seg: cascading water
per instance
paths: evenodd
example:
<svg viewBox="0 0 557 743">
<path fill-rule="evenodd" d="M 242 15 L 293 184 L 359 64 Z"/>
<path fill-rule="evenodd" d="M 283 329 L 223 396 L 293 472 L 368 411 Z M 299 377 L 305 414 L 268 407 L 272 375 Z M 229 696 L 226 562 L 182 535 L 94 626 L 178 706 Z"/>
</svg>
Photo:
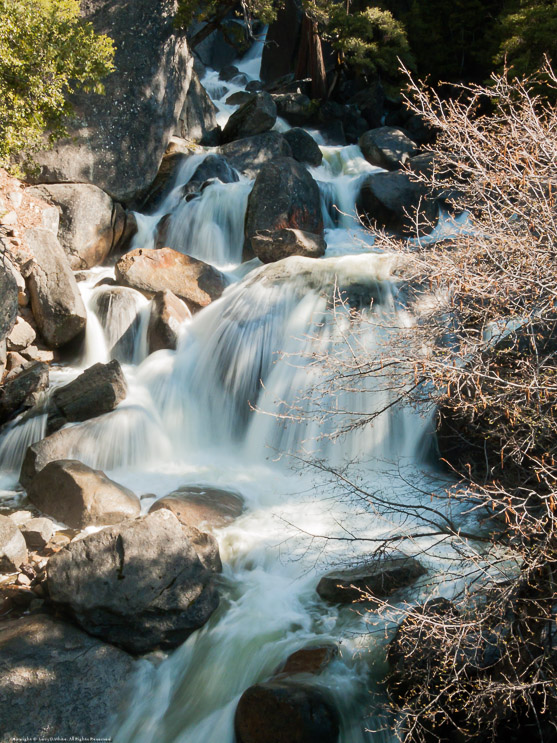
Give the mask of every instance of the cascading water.
<svg viewBox="0 0 557 743">
<path fill-rule="evenodd" d="M 367 554 L 366 541 L 344 540 L 347 534 L 368 539 L 406 530 L 409 524 L 385 512 L 367 513 L 361 499 L 337 498 L 329 476 L 303 463 L 315 456 L 334 466 L 354 462 L 355 473 L 378 490 L 410 503 L 424 496 L 405 484 L 429 477 L 419 454 L 431 427 L 428 413 L 392 406 L 397 392 L 366 374 L 344 391 L 317 360 L 327 350 L 338 355 L 359 347 L 371 356 L 389 344 L 396 329 L 413 323 L 399 298 L 390 257 L 370 252 L 370 242 L 355 219 L 355 201 L 361 177 L 372 170 L 357 147 L 324 147 L 324 164 L 311 172 L 321 184 L 329 247 L 324 260 L 293 258 L 263 267 L 257 260 L 241 266 L 242 228 L 251 181 L 209 184 L 198 197 L 185 202 L 182 190 L 208 153 L 188 156 L 153 214 L 138 216 L 139 229 L 132 247 L 153 247 L 160 220 L 168 214 L 167 245 L 230 271 L 232 282 L 221 298 L 186 323 L 178 349 L 147 354 L 145 337 L 150 302 L 135 291 L 110 285 L 111 270 L 93 271 L 81 287 L 89 314 L 85 351 L 75 368 L 63 372 L 71 377 L 92 363 L 118 357 L 123 363 L 130 390 L 126 400 L 108 415 L 66 427 L 73 443 L 68 454 L 104 471 L 143 497 L 143 506 L 185 484 L 227 488 L 241 494 L 247 507 L 240 519 L 217 531 L 224 567 L 220 607 L 206 626 L 157 666 L 144 660 L 126 704 L 109 733 L 116 743 L 233 743 L 233 713 L 240 695 L 248 686 L 268 678 L 292 651 L 329 641 L 341 644 L 341 653 L 322 675 L 305 680 L 329 690 L 341 715 L 341 743 L 391 740 L 389 733 L 367 733 L 374 720 L 365 719 L 368 694 L 379 678 L 384 634 L 369 639 L 369 614 L 323 604 L 314 590 L 324 569 Z M 44 435 L 44 415 L 9 429 L 0 440 L 0 455 L 9 468 L 7 487 L 13 487 L 26 446 Z M 204 81 L 208 92 L 222 99 L 234 91 L 234 84 L 219 83 L 210 71 Z M 244 62 L 243 71 L 254 79 L 258 75 L 258 52 Z M 371 424 L 351 427 L 350 420 L 385 409 Z M 221 125 L 235 108 L 219 103 Z M 363 322 L 355 318 L 352 307 L 363 310 Z M 337 288 L 345 302 L 335 302 Z"/>
</svg>

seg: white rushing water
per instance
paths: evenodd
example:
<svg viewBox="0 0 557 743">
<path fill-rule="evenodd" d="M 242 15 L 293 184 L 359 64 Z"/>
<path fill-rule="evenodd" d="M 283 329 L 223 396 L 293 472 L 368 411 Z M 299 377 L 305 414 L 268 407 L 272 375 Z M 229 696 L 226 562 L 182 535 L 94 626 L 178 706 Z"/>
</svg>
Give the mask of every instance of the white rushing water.
<svg viewBox="0 0 557 743">
<path fill-rule="evenodd" d="M 143 661 L 127 704 L 109 733 L 117 743 L 234 743 L 233 717 L 239 696 L 250 685 L 269 678 L 292 651 L 331 641 L 340 645 L 340 654 L 322 675 L 306 679 L 331 693 L 341 714 L 341 743 L 391 740 L 388 732 L 365 732 L 375 724 L 369 714 L 369 694 L 383 673 L 384 622 L 374 628 L 374 615 L 323 603 L 315 591 L 320 576 L 331 566 L 364 557 L 371 549 L 368 540 L 412 529 L 411 507 L 424 497 L 417 487 L 434 488 L 424 455 L 431 442 L 431 412 L 392 405 L 399 392 L 380 375 L 358 375 L 342 385 L 335 372 L 343 358 L 349 363 L 356 351 L 373 358 L 389 347 L 398 331 L 413 326 L 393 277 L 393 258 L 373 252 L 373 240 L 356 224 L 355 203 L 361 178 L 373 170 L 356 146 L 323 147 L 324 163 L 311 171 L 321 187 L 328 250 L 324 260 L 294 258 L 264 267 L 256 260 L 242 266 L 243 221 L 252 182 L 242 177 L 235 183 L 212 182 L 195 200 L 182 199 L 183 188 L 209 152 L 197 153 L 184 161 L 171 188 L 152 215 L 138 215 L 139 231 L 132 247 L 153 247 L 161 219 L 167 217 L 165 244 L 226 270 L 232 282 L 222 297 L 185 324 L 178 350 L 148 354 L 146 341 L 150 302 L 136 291 L 111 285 L 112 269 L 95 269 L 81 286 L 88 313 L 87 335 L 81 358 L 53 379 L 66 381 L 94 362 L 120 359 L 129 384 L 129 396 L 113 413 L 75 425 L 69 455 L 101 469 L 142 496 L 145 509 L 157 498 L 187 484 L 226 488 L 242 495 L 247 509 L 237 521 L 217 531 L 224 566 L 220 606 L 207 625 L 158 663 Z M 13 424 L 0 440 L 4 488 L 12 490 L 27 446 L 44 435 L 44 415 Z M 408 503 L 409 515 L 370 508 L 360 494 L 340 488 L 337 480 L 311 461 L 341 468 L 351 463 L 350 476 L 394 504 Z M 203 83 L 217 101 L 221 125 L 235 108 L 221 102 L 240 87 L 217 81 L 217 73 L 209 72 Z M 252 51 L 239 67 L 251 80 L 258 77 L 261 48 Z M 337 360 L 331 368 L 319 362 L 325 351 Z M 426 564 L 434 572 L 440 569 L 433 550 Z M 362 417 L 386 410 L 364 426 L 357 425 Z M 406 543 L 407 553 L 432 545 Z M 364 320 L 356 319 L 353 309 L 363 310 Z M 439 588 L 449 595 L 456 583 Z M 337 289 L 346 302 L 334 302 Z"/>
</svg>

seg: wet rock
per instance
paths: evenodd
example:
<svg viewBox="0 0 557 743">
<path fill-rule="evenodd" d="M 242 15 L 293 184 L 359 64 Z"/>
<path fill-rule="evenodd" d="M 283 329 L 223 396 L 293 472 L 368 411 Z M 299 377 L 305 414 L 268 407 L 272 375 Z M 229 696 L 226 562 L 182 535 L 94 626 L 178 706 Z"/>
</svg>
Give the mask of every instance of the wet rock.
<svg viewBox="0 0 557 743">
<path fill-rule="evenodd" d="M 240 73 L 239 69 L 234 65 L 227 65 L 220 70 L 219 75 L 219 80 L 226 82 L 230 81 Z"/>
<path fill-rule="evenodd" d="M 298 128 L 293 128 L 283 134 L 291 148 L 293 158 L 299 162 L 307 164 L 313 167 L 317 167 L 321 164 L 323 156 L 319 147 L 313 138 L 304 129 Z"/>
<path fill-rule="evenodd" d="M 80 183 L 57 183 L 30 188 L 28 193 L 55 206 L 59 213 L 58 239 L 68 257 L 69 264 L 73 271 L 88 269 L 104 262 L 122 236 L 126 219 L 124 209 L 101 189 L 93 185 Z"/>
<path fill-rule="evenodd" d="M 119 283 L 137 289 L 150 297 L 160 291 L 169 290 L 185 302 L 191 312 L 196 312 L 220 297 L 227 284 L 225 276 L 211 266 L 199 260 L 168 248 L 160 249 L 136 249 L 123 256 L 116 265 L 116 278 Z"/>
<path fill-rule="evenodd" d="M 54 524 L 50 519 L 42 517 L 37 518 L 33 518 L 27 521 L 20 527 L 27 546 L 31 550 L 41 550 L 49 543 L 54 533 Z"/>
<path fill-rule="evenodd" d="M 169 289 L 158 293 L 153 297 L 147 335 L 149 348 L 149 353 L 163 349 L 176 349 L 178 341 L 181 324 L 191 317 L 191 313 L 183 301 L 179 300 Z"/>
<path fill-rule="evenodd" d="M 27 559 L 27 549 L 24 537 L 19 529 L 13 521 L 8 516 L 0 515 L 0 572 L 15 572 Z"/>
<path fill-rule="evenodd" d="M 115 42 L 114 71 L 103 80 L 105 95 L 81 92 L 72 97 L 75 114 L 70 123 L 69 136 L 49 150 L 33 156 L 42 170 L 33 181 L 43 183 L 91 183 L 101 188 L 114 198 L 125 203 L 147 188 L 154 178 L 169 141 L 176 129 L 189 87 L 193 63 L 185 35 L 177 32 L 174 26 L 175 2 L 155 3 L 150 0 L 135 0 L 131 4 L 126 0 L 89 0 L 80 6 L 84 20 L 91 22 L 97 32 L 108 34 Z"/>
<path fill-rule="evenodd" d="M 322 577 L 317 587 L 317 591 L 321 598 L 333 603 L 340 603 L 347 604 L 362 599 L 362 590 L 378 598 L 384 598 L 399 589 L 410 585 L 427 572 L 425 568 L 414 558 L 400 554 L 396 554 L 385 559 L 375 559 L 370 562 L 351 569 L 333 571 Z"/>
<path fill-rule="evenodd" d="M 136 342 L 141 320 L 141 309 L 138 302 L 144 302 L 144 296 L 130 288 L 114 286 L 108 287 L 96 295 L 95 302 L 97 315 L 103 327 L 110 357 L 124 363 L 129 363 L 133 361 Z"/>
<path fill-rule="evenodd" d="M 357 201 L 357 208 L 359 215 L 378 226 L 400 236 L 416 235 L 416 213 L 418 213 L 420 234 L 427 234 L 433 227 L 437 219 L 439 210 L 438 202 L 431 195 L 426 186 L 413 180 L 407 173 L 398 171 L 389 173 L 380 172 L 369 175 L 363 181 Z"/>
<path fill-rule="evenodd" d="M 195 527 L 182 523 L 182 529 L 193 547 L 201 563 L 206 569 L 215 573 L 222 573 L 222 565 L 218 542 L 216 538 L 213 534 L 200 530 Z"/>
<path fill-rule="evenodd" d="M 284 136 L 277 132 L 272 131 L 252 137 L 248 137 L 226 144 L 220 148 L 221 153 L 225 156 L 234 169 L 250 178 L 255 178 L 261 169 L 266 163 L 271 162 L 277 158 L 290 157 L 292 152 L 290 147 Z"/>
<path fill-rule="evenodd" d="M 155 502 L 151 507 L 150 512 L 165 508 L 172 511 L 181 523 L 198 528 L 219 528 L 227 525 L 239 517 L 244 509 L 243 499 L 238 493 L 207 487 L 185 486 Z"/>
<path fill-rule="evenodd" d="M 239 139 L 264 133 L 272 129 L 276 121 L 277 109 L 272 97 L 267 92 L 259 92 L 232 114 L 229 119 L 222 133 L 222 139 L 224 143 Z"/>
<path fill-rule="evenodd" d="M 245 88 L 247 92 L 258 92 L 262 90 L 263 90 L 263 83 L 259 80 L 254 80 L 250 81 L 246 84 Z"/>
<path fill-rule="evenodd" d="M 81 427 L 77 425 L 60 430 L 53 434 L 44 438 L 28 447 L 22 466 L 20 474 L 20 482 L 23 487 L 28 490 L 35 475 L 43 469 L 49 462 L 72 458 L 79 446 Z"/>
<path fill-rule="evenodd" d="M 57 430 L 67 423 L 84 421 L 111 411 L 127 396 L 127 384 L 120 363 L 115 359 L 106 364 L 98 363 L 88 368 L 73 381 L 55 390 L 50 397 L 48 404 L 48 412 L 47 431 L 51 433 Z"/>
<path fill-rule="evenodd" d="M 32 311 L 38 328 L 46 343 L 54 349 L 66 344 L 82 333 L 86 325 L 86 311 L 78 287 L 68 263 L 67 257 L 56 237 L 48 230 L 40 228 L 26 230 L 25 237 L 34 257 L 28 280 Z"/>
<path fill-rule="evenodd" d="M 284 664 L 275 675 L 281 677 L 302 674 L 318 675 L 329 666 L 332 661 L 338 656 L 338 646 L 333 644 L 321 646 L 302 648 L 289 656 Z"/>
<path fill-rule="evenodd" d="M 188 141 L 207 146 L 218 146 L 221 132 L 216 119 L 217 109 L 199 79 L 197 73 L 193 71 L 190 85 L 180 117 L 176 134 Z"/>
<path fill-rule="evenodd" d="M 313 686 L 285 681 L 271 681 L 250 687 L 243 694 L 239 701 L 235 716 L 235 732 L 238 743 L 337 743 L 339 734 L 339 724 L 338 713 L 323 691 Z"/>
<path fill-rule="evenodd" d="M 319 188 L 316 182 L 304 167 L 292 158 L 280 158 L 264 165 L 256 179 L 249 197 L 245 221 L 245 250 L 248 257 L 254 250 L 250 240 L 261 231 L 274 231 L 289 228 L 319 235 L 323 235 L 323 221 Z"/>
<path fill-rule="evenodd" d="M 2 722 L 2 740 L 64 738 L 84 739 L 100 736 L 116 710 L 122 695 L 122 689 L 134 668 L 134 660 L 123 651 L 99 641 L 67 623 L 40 614 L 2 623 L 0 635 L 0 676 L 2 680 L 2 692 L 0 696 L 0 718 Z"/>
<path fill-rule="evenodd" d="M 326 249 L 326 243 L 323 236 L 293 229 L 280 229 L 275 231 L 267 230 L 261 230 L 251 237 L 250 243 L 254 254 L 264 263 L 270 263 L 294 255 L 316 258 L 323 256 Z"/>
<path fill-rule="evenodd" d="M 150 212 L 154 210 L 156 206 L 160 204 L 175 183 L 175 175 L 182 165 L 186 161 L 193 155 L 193 151 L 179 149 L 177 150 L 167 151 L 164 155 L 156 176 L 144 195 L 137 203 L 137 208 L 145 212 Z M 189 146 L 188 143 L 182 140 L 177 141 L 183 141 L 185 147 Z M 174 137 L 174 142 L 178 139 Z"/>
<path fill-rule="evenodd" d="M 19 413 L 34 406 L 37 402 L 40 393 L 48 388 L 49 382 L 49 368 L 47 364 L 40 362 L 35 362 L 29 364 L 4 383 L 0 388 L 0 424 L 9 420 Z"/>
<path fill-rule="evenodd" d="M 101 471 L 92 469 L 76 460 L 60 460 L 48 463 L 33 479 L 28 489 L 29 500 L 44 513 L 73 528 L 80 529 L 94 525 L 116 524 L 138 515 L 140 511 L 140 501 L 133 492 L 111 480 Z"/>
<path fill-rule="evenodd" d="M 372 164 L 387 170 L 396 170 L 406 163 L 409 158 L 417 154 L 418 149 L 416 144 L 402 130 L 395 127 L 384 126 L 366 132 L 360 137 L 359 144 L 365 159 Z"/>
<path fill-rule="evenodd" d="M 248 102 L 252 99 L 253 95 L 252 93 L 245 91 L 238 91 L 228 97 L 225 101 L 227 105 L 242 105 Z"/>
<path fill-rule="evenodd" d="M 204 183 L 211 179 L 217 179 L 223 183 L 233 183 L 239 181 L 239 176 L 229 163 L 226 158 L 221 155 L 215 154 L 209 154 L 197 168 L 189 181 L 184 187 L 184 194 L 198 193 L 201 190 Z"/>
<path fill-rule="evenodd" d="M 309 97 L 300 93 L 282 93 L 282 94 L 272 94 L 273 101 L 275 102 L 278 116 L 284 119 L 292 126 L 302 126 L 306 125 L 316 112 L 314 105 Z"/>
<path fill-rule="evenodd" d="M 206 622 L 218 605 L 218 594 L 213 584 L 213 573 L 203 567 L 194 548 L 174 515 L 165 509 L 142 518 L 127 521 L 115 527 L 110 527 L 70 544 L 50 559 L 47 568 L 47 583 L 50 599 L 55 605 L 68 611 L 77 623 L 93 635 L 120 646 L 133 653 L 144 653 L 157 648 L 173 648 L 180 644 L 195 630 Z"/>
<path fill-rule="evenodd" d="M 36 337 L 36 333 L 29 323 L 25 321 L 22 317 L 18 316 L 15 324 L 7 338 L 7 347 L 8 351 L 21 351 L 23 350 L 33 343 Z"/>
</svg>

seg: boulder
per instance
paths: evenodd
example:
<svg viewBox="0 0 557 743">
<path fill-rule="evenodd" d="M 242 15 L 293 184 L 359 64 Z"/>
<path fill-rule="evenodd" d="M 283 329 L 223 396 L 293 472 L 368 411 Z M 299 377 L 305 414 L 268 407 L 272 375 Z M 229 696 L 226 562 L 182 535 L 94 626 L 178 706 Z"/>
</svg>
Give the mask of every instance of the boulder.
<svg viewBox="0 0 557 743">
<path fill-rule="evenodd" d="M 139 302 L 144 303 L 144 297 L 138 292 L 127 287 L 106 286 L 102 292 L 98 292 L 95 297 L 96 313 L 103 327 L 107 349 L 111 358 L 126 363 L 132 363 L 136 346 L 137 336 L 141 320 L 141 310 Z"/>
<path fill-rule="evenodd" d="M 395 554 L 384 559 L 375 559 L 368 563 L 350 569 L 333 571 L 322 577 L 317 587 L 318 594 L 324 599 L 330 602 L 348 604 L 362 599 L 362 590 L 378 598 L 384 598 L 399 589 L 410 585 L 427 572 L 425 568 L 414 558 L 399 554 Z"/>
<path fill-rule="evenodd" d="M 185 302 L 191 312 L 196 312 L 220 297 L 228 282 L 223 274 L 204 262 L 169 248 L 161 249 L 136 249 L 123 256 L 116 265 L 116 279 L 120 284 L 134 288 L 151 297 L 158 292 L 168 289 Z"/>
<path fill-rule="evenodd" d="M 237 66 L 230 64 L 223 67 L 222 68 L 219 73 L 218 79 L 224 82 L 229 82 L 239 75 L 240 71 Z"/>
<path fill-rule="evenodd" d="M 248 102 L 253 98 L 253 94 L 247 91 L 237 91 L 228 97 L 225 102 L 228 105 L 236 105 L 240 106 Z"/>
<path fill-rule="evenodd" d="M 276 121 L 277 115 L 277 109 L 272 97 L 269 93 L 263 91 L 253 95 L 251 99 L 239 107 L 230 117 L 222 133 L 222 141 L 226 143 L 238 139 L 264 133 L 272 129 Z"/>
<path fill-rule="evenodd" d="M 250 242 L 253 253 L 264 263 L 270 263 L 294 255 L 316 258 L 323 256 L 326 249 L 326 243 L 323 236 L 314 234 L 300 230 L 284 228 L 277 230 L 262 230 L 253 235 Z"/>
<path fill-rule="evenodd" d="M 184 195 L 200 192 L 204 183 L 212 179 L 217 179 L 224 183 L 233 183 L 239 181 L 239 176 L 224 156 L 217 154 L 209 154 L 196 169 L 191 178 L 184 187 Z"/>
<path fill-rule="evenodd" d="M 122 237 L 125 228 L 126 216 L 123 208 L 101 189 L 93 185 L 80 183 L 57 183 L 29 188 L 31 194 L 55 206 L 59 213 L 58 239 L 68 257 L 69 264 L 73 271 L 88 269 L 103 263 Z"/>
<path fill-rule="evenodd" d="M 13 274 L 11 263 L 3 252 L 0 249 L 0 342 L 3 341 L 10 332 L 15 324 L 18 310 L 18 286 Z"/>
<path fill-rule="evenodd" d="M 42 614 L 4 622 L 0 634 L 0 665 L 1 689 L 0 698 L 1 740 L 5 742 L 15 740 L 88 739 L 100 736 L 115 713 L 122 696 L 122 690 L 134 668 L 134 661 L 127 653 L 97 640 L 69 624 Z"/>
<path fill-rule="evenodd" d="M 305 126 L 316 113 L 315 107 L 309 97 L 301 93 L 292 92 L 294 93 L 281 93 L 273 94 L 272 98 L 276 106 L 278 116 L 284 119 L 292 126 Z"/>
<path fill-rule="evenodd" d="M 416 225 L 415 216 L 418 212 L 420 234 L 427 234 L 433 227 L 438 216 L 439 209 L 438 202 L 431 195 L 427 186 L 414 180 L 404 171 L 374 173 L 366 177 L 362 183 L 357 201 L 358 214 L 377 226 L 395 234 L 405 236 L 416 236 Z"/>
<path fill-rule="evenodd" d="M 69 545 L 51 558 L 47 568 L 47 586 L 50 598 L 54 605 L 67 610 L 77 623 L 90 633 L 134 653 L 145 653 L 157 648 L 173 648 L 180 644 L 196 629 L 204 625 L 219 604 L 217 591 L 213 584 L 213 573 L 203 567 L 194 548 L 174 515 L 167 510 L 160 510 L 143 518 L 127 521 L 117 526 L 107 528 Z"/>
<path fill-rule="evenodd" d="M 77 284 L 70 268 L 66 254 L 54 234 L 43 228 L 26 229 L 25 237 L 34 258 L 28 278 L 28 285 L 34 319 L 43 338 L 50 347 L 56 348 L 65 345 L 84 331 L 86 324 L 86 311 Z"/>
<path fill-rule="evenodd" d="M 156 176 L 144 195 L 137 203 L 137 208 L 144 212 L 152 212 L 161 202 L 175 184 L 175 176 L 185 161 L 189 159 L 194 153 L 190 151 L 183 151 L 180 149 L 177 150 L 167 151 L 162 158 L 161 164 Z"/>
<path fill-rule="evenodd" d="M 15 324 L 11 331 L 7 337 L 7 347 L 8 351 L 22 351 L 32 344 L 36 338 L 36 333 L 29 323 L 20 316 L 18 316 Z"/>
<path fill-rule="evenodd" d="M 54 390 L 48 402 L 48 410 L 47 431 L 51 433 L 57 430 L 67 423 L 84 421 L 111 411 L 127 396 L 127 384 L 119 362 L 114 359 L 106 364 L 98 363 L 90 367 L 71 382 Z"/>
<path fill-rule="evenodd" d="M 206 146 L 215 146 L 219 144 L 221 131 L 216 119 L 217 109 L 199 79 L 197 73 L 193 71 L 190 85 L 179 120 L 176 135 L 186 140 Z"/>
<path fill-rule="evenodd" d="M 292 158 L 278 158 L 264 165 L 256 179 L 249 197 L 245 220 L 245 251 L 248 256 L 254 251 L 250 241 L 261 231 L 273 231 L 289 228 L 319 235 L 323 235 L 324 228 L 321 207 L 321 199 L 318 185 L 306 169 Z"/>
<path fill-rule="evenodd" d="M 213 534 L 199 530 L 195 527 L 182 523 L 182 530 L 192 545 L 201 563 L 206 569 L 215 573 L 222 573 L 222 565 L 218 542 L 216 538 Z"/>
<path fill-rule="evenodd" d="M 104 80 L 105 95 L 82 92 L 72 97 L 75 115 L 69 123 L 69 136 L 47 151 L 33 155 L 41 170 L 34 183 L 91 183 L 101 188 L 117 200 L 126 202 L 145 189 L 153 181 L 169 141 L 176 129 L 189 87 L 193 63 L 184 34 L 176 32 L 173 21 L 177 3 L 173 0 L 157 3 L 150 0 L 135 0 L 131 4 L 125 0 L 89 0 L 81 4 L 83 20 L 91 22 L 97 32 L 106 33 L 114 39 L 116 51 L 114 62 L 115 71 Z"/>
<path fill-rule="evenodd" d="M 42 517 L 33 518 L 25 522 L 20 528 L 27 546 L 31 550 L 41 550 L 49 543 L 54 533 L 54 524 L 50 519 Z"/>
<path fill-rule="evenodd" d="M 409 158 L 417 154 L 418 149 L 416 144 L 400 128 L 384 126 L 364 132 L 359 140 L 359 145 L 366 160 L 373 165 L 389 170 L 395 170 L 403 166 Z"/>
<path fill-rule="evenodd" d="M 163 508 L 171 510 L 181 523 L 201 529 L 223 527 L 235 520 L 241 515 L 244 509 L 243 498 L 236 493 L 209 487 L 184 486 L 178 490 L 161 498 L 151 506 L 150 513 Z"/>
<path fill-rule="evenodd" d="M 179 337 L 180 326 L 186 320 L 191 317 L 191 313 L 183 301 L 179 299 L 169 290 L 164 290 L 153 297 L 147 335 L 149 349 L 149 353 L 163 349 L 176 349 Z"/>
<path fill-rule="evenodd" d="M 245 86 L 246 91 L 251 93 L 260 91 L 264 89 L 263 83 L 259 80 L 250 80 Z"/>
<path fill-rule="evenodd" d="M 303 648 L 293 653 L 289 656 L 284 664 L 275 675 L 281 677 L 302 674 L 317 675 L 327 668 L 330 664 L 338 655 L 338 646 L 333 644 L 320 646 Z"/>
<path fill-rule="evenodd" d="M 220 152 L 225 156 L 232 167 L 236 170 L 249 178 L 255 178 L 265 164 L 279 158 L 292 156 L 291 148 L 283 135 L 274 131 L 252 137 L 248 137 L 226 144 L 220 148 Z"/>
<path fill-rule="evenodd" d="M 0 572 L 15 572 L 27 559 L 27 549 L 24 537 L 21 532 L 12 519 L 4 515 L 0 515 Z"/>
<path fill-rule="evenodd" d="M 0 388 L 0 425 L 11 419 L 17 414 L 32 407 L 37 403 L 40 393 L 48 388 L 49 382 L 49 368 L 47 364 L 40 362 L 32 362 L 26 366 L 14 376 L 5 382 Z"/>
<path fill-rule="evenodd" d="M 339 720 L 338 713 L 322 690 L 314 686 L 288 681 L 275 680 L 250 687 L 243 694 L 237 706 L 234 724 L 237 743 L 337 743 L 339 735 Z"/>
<path fill-rule="evenodd" d="M 102 472 L 91 468 L 76 460 L 59 460 L 48 463 L 33 479 L 28 489 L 28 500 L 44 513 L 73 528 L 82 529 L 91 526 L 115 524 L 138 515 L 140 511 L 140 501 L 133 492 L 111 480 Z"/>
<path fill-rule="evenodd" d="M 39 472 L 50 462 L 71 458 L 77 455 L 82 428 L 79 424 L 61 430 L 36 442 L 28 447 L 22 465 L 20 476 L 20 482 L 23 487 L 28 490 L 35 475 Z"/>
<path fill-rule="evenodd" d="M 278 8 L 275 20 L 269 26 L 266 38 L 266 42 L 263 48 L 260 74 L 263 81 L 267 83 L 273 82 L 291 73 L 295 73 L 296 68 L 303 12 L 301 0 L 285 0 Z"/>
<path fill-rule="evenodd" d="M 323 156 L 319 147 L 313 138 L 304 129 L 298 128 L 293 128 L 283 134 L 292 151 L 292 156 L 299 162 L 304 163 L 313 167 L 318 167 L 322 162 Z"/>
</svg>

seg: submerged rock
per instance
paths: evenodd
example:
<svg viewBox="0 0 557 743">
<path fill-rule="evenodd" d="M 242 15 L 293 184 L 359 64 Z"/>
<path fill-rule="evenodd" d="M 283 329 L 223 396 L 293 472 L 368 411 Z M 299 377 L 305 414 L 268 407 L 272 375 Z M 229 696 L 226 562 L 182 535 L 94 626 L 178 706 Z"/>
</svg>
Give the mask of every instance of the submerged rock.
<svg viewBox="0 0 557 743">
<path fill-rule="evenodd" d="M 116 265 L 116 278 L 119 283 L 136 289 L 150 296 L 167 289 L 183 300 L 192 312 L 196 312 L 220 297 L 227 284 L 225 276 L 208 264 L 169 248 L 155 249 L 140 249 L 132 251 L 123 256 Z"/>
<path fill-rule="evenodd" d="M 244 692 L 237 706 L 235 717 L 235 732 L 238 743 L 337 743 L 339 734 L 339 718 L 336 710 L 324 692 L 316 687 L 305 684 L 277 680 L 256 685 L 249 688 Z"/>
<path fill-rule="evenodd" d="M 111 480 L 101 470 L 95 470 L 76 460 L 60 460 L 48 463 L 33 479 L 28 489 L 29 500 L 44 513 L 73 528 L 80 529 L 90 526 L 115 524 L 138 515 L 140 511 L 140 501 L 133 492 Z"/>
<path fill-rule="evenodd" d="M 359 139 L 359 145 L 366 160 L 373 165 L 389 170 L 394 170 L 403 166 L 409 158 L 417 154 L 418 149 L 416 144 L 402 130 L 395 127 L 384 126 L 364 132 Z"/>
<path fill-rule="evenodd" d="M 219 489 L 190 486 L 185 486 L 155 502 L 151 507 L 150 512 L 163 508 L 171 510 L 182 524 L 199 528 L 217 528 L 225 526 L 239 517 L 244 509 L 244 503 L 242 497 L 236 493 Z"/>
<path fill-rule="evenodd" d="M 81 422 L 111 411 L 127 396 L 127 384 L 120 363 L 114 359 L 107 364 L 97 363 L 87 369 L 73 381 L 54 390 L 48 402 L 48 412 L 47 431 L 52 432 L 57 430 L 68 422 Z"/>
<path fill-rule="evenodd" d="M 0 572 L 15 572 L 27 559 L 27 549 L 24 537 L 21 532 L 12 519 L 4 515 L 0 515 Z"/>
<path fill-rule="evenodd" d="M 168 290 L 158 293 L 153 297 L 147 335 L 148 339 L 149 353 L 163 349 L 176 349 L 179 337 L 180 324 L 191 317 L 191 313 L 183 301 Z"/>
<path fill-rule="evenodd" d="M 317 587 L 318 594 L 324 599 L 330 602 L 346 604 L 361 600 L 362 592 L 366 592 L 378 598 L 384 598 L 399 589 L 409 585 L 426 573 L 426 569 L 414 558 L 400 554 L 396 554 L 385 559 L 375 559 L 368 563 L 350 569 L 333 571 L 322 577 Z"/>
<path fill-rule="evenodd" d="M 254 252 L 252 238 L 262 231 L 274 231 L 289 228 L 319 235 L 323 235 L 324 228 L 321 207 L 321 198 L 317 184 L 305 167 L 291 158 L 278 158 L 264 165 L 256 179 L 249 197 L 245 221 L 245 249 L 248 256 Z"/>
<path fill-rule="evenodd" d="M 67 623 L 41 614 L 4 622 L 0 634 L 0 673 L 2 690 L 0 697 L 1 740 L 62 738 L 87 739 L 100 736 L 117 709 L 122 696 L 122 689 L 134 668 L 134 661 L 128 654 L 96 639 Z"/>
<path fill-rule="evenodd" d="M 65 608 L 86 631 L 133 653 L 144 653 L 157 648 L 173 648 L 180 644 L 196 629 L 204 625 L 220 602 L 213 582 L 213 574 L 202 565 L 194 547 L 175 516 L 167 510 L 161 510 L 143 518 L 127 521 L 115 527 L 110 527 L 70 544 L 50 559 L 47 569 L 47 585 L 51 602 L 60 608 Z"/>
<path fill-rule="evenodd" d="M 277 230 L 261 230 L 251 237 L 250 243 L 254 254 L 264 263 L 271 263 L 293 255 L 315 258 L 323 256 L 326 250 L 326 243 L 323 236 L 314 234 L 300 230 L 286 228 Z"/>
<path fill-rule="evenodd" d="M 226 143 L 235 140 L 264 133 L 272 129 L 276 121 L 277 115 L 277 109 L 272 97 L 269 93 L 263 91 L 255 94 L 231 115 L 222 133 L 222 141 Z"/>
<path fill-rule="evenodd" d="M 82 333 L 86 326 L 87 314 L 77 284 L 71 270 L 65 253 L 54 234 L 48 230 L 40 228 L 26 230 L 25 237 L 34 258 L 28 278 L 28 284 L 33 315 L 42 337 L 52 349 L 65 345 Z"/>
</svg>

